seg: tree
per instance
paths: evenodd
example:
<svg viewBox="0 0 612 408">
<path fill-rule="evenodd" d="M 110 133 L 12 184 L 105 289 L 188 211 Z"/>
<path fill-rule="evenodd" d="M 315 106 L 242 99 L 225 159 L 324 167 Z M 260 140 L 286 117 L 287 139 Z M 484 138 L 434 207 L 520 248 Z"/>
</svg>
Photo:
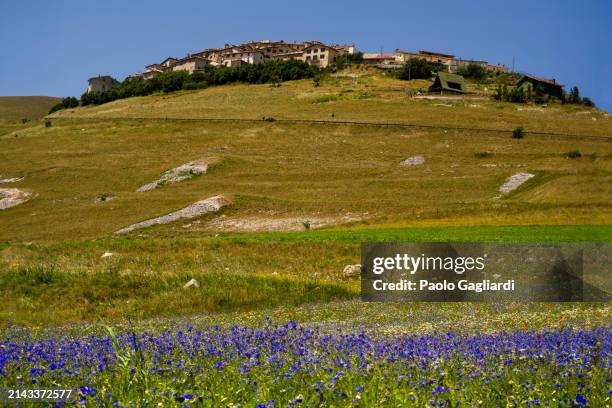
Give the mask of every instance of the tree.
<svg viewBox="0 0 612 408">
<path fill-rule="evenodd" d="M 100 104 L 123 98 L 148 95 L 158 92 L 172 92 L 184 89 L 201 89 L 210 86 L 239 82 L 264 84 L 262 83 L 272 83 L 277 84 L 283 81 L 311 78 L 322 72 L 319 68 L 313 67 L 302 61 L 293 60 L 285 61 L 275 60 L 260 64 L 244 64 L 237 67 L 212 66 L 208 65 L 192 74 L 184 71 L 172 71 L 162 73 L 151 79 L 135 78 L 127 79 L 111 91 L 86 93 L 81 96 L 81 102 L 83 106 L 90 104 Z"/>
<path fill-rule="evenodd" d="M 334 62 L 337 69 L 344 69 L 347 65 L 352 64 L 360 64 L 363 60 L 363 53 L 359 52 L 354 54 L 343 54 L 337 55 Z"/>
<path fill-rule="evenodd" d="M 568 103 L 577 104 L 581 103 L 581 99 L 579 90 L 577 86 L 573 86 L 570 91 L 567 100 Z"/>
<path fill-rule="evenodd" d="M 62 101 L 55 105 L 50 109 L 49 114 L 50 114 L 62 109 L 74 108 L 79 106 L 79 101 L 77 98 L 73 97 L 67 97 L 62 99 Z"/>
<path fill-rule="evenodd" d="M 487 71 L 481 66 L 477 64 L 471 63 L 466 66 L 459 68 L 456 72 L 457 74 L 462 76 L 466 78 L 471 78 L 477 80 L 481 80 L 487 77 Z"/>
<path fill-rule="evenodd" d="M 427 79 L 431 77 L 435 68 L 424 59 L 409 59 L 402 67 L 397 73 L 397 77 L 402 80 L 421 79 Z"/>
</svg>

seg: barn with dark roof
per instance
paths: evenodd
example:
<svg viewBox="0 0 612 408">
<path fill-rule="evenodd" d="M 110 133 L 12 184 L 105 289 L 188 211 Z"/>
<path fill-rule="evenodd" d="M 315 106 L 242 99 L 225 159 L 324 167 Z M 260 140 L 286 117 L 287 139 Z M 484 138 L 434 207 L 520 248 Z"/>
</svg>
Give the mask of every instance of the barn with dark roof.
<svg viewBox="0 0 612 408">
<path fill-rule="evenodd" d="M 526 93 L 530 88 L 532 92 L 541 92 L 543 96 L 554 97 L 563 100 L 564 98 L 564 85 L 558 83 L 553 79 L 548 79 L 540 78 L 529 75 L 523 75 L 520 80 L 516 83 L 516 87 L 521 89 Z"/>
<path fill-rule="evenodd" d="M 433 84 L 429 88 L 429 92 L 438 92 L 445 93 L 443 92 L 460 93 L 462 94 L 467 93 L 464 78 L 460 75 L 443 72 L 438 72 L 435 79 Z"/>
</svg>

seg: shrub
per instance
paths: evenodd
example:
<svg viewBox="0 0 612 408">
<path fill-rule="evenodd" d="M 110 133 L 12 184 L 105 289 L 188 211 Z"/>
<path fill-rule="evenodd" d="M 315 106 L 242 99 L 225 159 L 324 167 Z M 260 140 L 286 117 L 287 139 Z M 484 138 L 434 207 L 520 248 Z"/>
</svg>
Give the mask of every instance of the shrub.
<svg viewBox="0 0 612 408">
<path fill-rule="evenodd" d="M 582 100 L 582 104 L 588 107 L 595 107 L 595 104 L 591 99 L 587 97 L 583 97 Z"/>
<path fill-rule="evenodd" d="M 583 156 L 579 150 L 573 150 L 566 153 L 565 154 L 566 157 L 572 159 L 579 158 Z"/>
<path fill-rule="evenodd" d="M 45 123 L 45 127 L 48 128 L 52 126 L 52 122 L 50 120 L 46 120 Z"/>
<path fill-rule="evenodd" d="M 512 135 L 512 137 L 516 139 L 522 139 L 524 136 L 524 129 L 521 127 L 517 127 L 513 130 Z"/>
<path fill-rule="evenodd" d="M 320 85 L 321 77 L 318 75 L 313 78 L 313 83 L 314 87 L 319 87 Z"/>
<path fill-rule="evenodd" d="M 489 158 L 493 156 L 493 153 L 489 152 L 478 152 L 473 155 L 477 158 Z"/>
<path fill-rule="evenodd" d="M 507 101 L 517 103 L 525 103 L 526 101 L 526 96 L 522 88 L 515 88 L 510 91 L 509 92 L 507 96 Z"/>
</svg>

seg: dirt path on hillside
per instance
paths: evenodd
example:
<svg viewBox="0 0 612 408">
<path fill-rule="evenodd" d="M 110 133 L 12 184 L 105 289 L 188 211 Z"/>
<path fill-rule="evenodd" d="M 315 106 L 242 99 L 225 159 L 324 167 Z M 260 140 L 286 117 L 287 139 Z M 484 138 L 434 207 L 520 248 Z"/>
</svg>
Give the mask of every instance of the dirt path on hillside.
<svg viewBox="0 0 612 408">
<path fill-rule="evenodd" d="M 301 231 L 354 222 L 364 219 L 364 215 L 348 213 L 344 215 L 336 217 L 310 217 L 306 216 L 300 217 L 289 217 L 267 218 L 250 216 L 248 217 L 235 217 L 231 218 L 222 216 L 215 218 L 207 223 L 206 227 L 219 231 L 228 232 L 261 232 L 284 231 Z"/>
</svg>

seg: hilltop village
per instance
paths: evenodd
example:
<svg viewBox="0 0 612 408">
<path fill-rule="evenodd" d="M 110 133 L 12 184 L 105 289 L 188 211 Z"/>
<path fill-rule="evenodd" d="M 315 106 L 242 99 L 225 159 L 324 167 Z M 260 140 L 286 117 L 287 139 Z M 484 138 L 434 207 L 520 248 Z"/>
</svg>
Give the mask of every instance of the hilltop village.
<svg viewBox="0 0 612 408">
<path fill-rule="evenodd" d="M 198 89 L 214 84 L 223 84 L 229 81 L 257 83 L 292 80 L 316 76 L 321 72 L 343 68 L 348 64 L 366 65 L 390 72 L 396 77 L 403 80 L 435 78 L 427 89 L 421 89 L 416 93 L 445 94 L 469 94 L 466 79 L 481 81 L 488 79 L 488 83 L 496 87 L 494 95 L 485 87 L 483 96 L 489 96 L 499 101 L 522 103 L 530 102 L 541 103 L 556 101 L 583 104 L 587 106 L 595 106 L 590 99 L 581 97 L 576 86 L 567 93 L 562 84 L 553 79 L 542 78 L 525 73 L 518 73 L 502 64 L 496 64 L 483 60 L 465 59 L 452 54 L 424 50 L 408 51 L 397 49 L 392 54 L 360 52 L 354 44 L 326 44 L 320 41 L 293 42 L 262 40 L 233 45 L 226 44 L 221 48 L 208 48 L 181 58 L 169 57 L 160 62 L 147 65 L 143 71 L 131 75 L 122 83 L 109 76 L 90 77 L 86 93 L 81 98 L 81 105 L 106 103 L 118 98 L 147 95 L 158 91 L 169 92 L 180 89 Z M 289 64 L 301 62 L 282 75 L 279 71 L 260 69 L 276 62 Z M 224 72 L 221 78 L 209 75 L 213 68 L 238 68 L 231 73 Z"/>
<path fill-rule="evenodd" d="M 444 65 L 448 73 L 453 73 L 463 67 L 470 65 L 477 65 L 489 71 L 508 72 L 508 68 L 504 65 L 498 64 L 491 64 L 487 61 L 463 59 L 454 55 L 423 50 L 419 51 L 403 51 L 397 48 L 394 54 L 372 53 L 359 53 L 355 44 L 326 44 L 320 41 L 293 42 L 262 40 L 235 45 L 226 44 L 220 48 L 208 48 L 198 52 L 189 54 L 182 58 L 168 57 L 158 63 L 153 63 L 146 66 L 144 71 L 131 75 L 127 79 L 136 78 L 151 79 L 165 72 L 174 71 L 185 71 L 189 73 L 194 73 L 208 65 L 214 66 L 237 67 L 244 64 L 261 64 L 273 60 L 298 60 L 317 67 L 325 68 L 333 64 L 339 55 L 353 55 L 360 54 L 362 63 L 376 66 L 386 69 L 399 68 L 411 59 L 423 59 L 428 62 Z M 99 76 L 89 79 L 88 92 L 103 92 L 111 89 L 119 83 L 109 76 Z"/>
</svg>

